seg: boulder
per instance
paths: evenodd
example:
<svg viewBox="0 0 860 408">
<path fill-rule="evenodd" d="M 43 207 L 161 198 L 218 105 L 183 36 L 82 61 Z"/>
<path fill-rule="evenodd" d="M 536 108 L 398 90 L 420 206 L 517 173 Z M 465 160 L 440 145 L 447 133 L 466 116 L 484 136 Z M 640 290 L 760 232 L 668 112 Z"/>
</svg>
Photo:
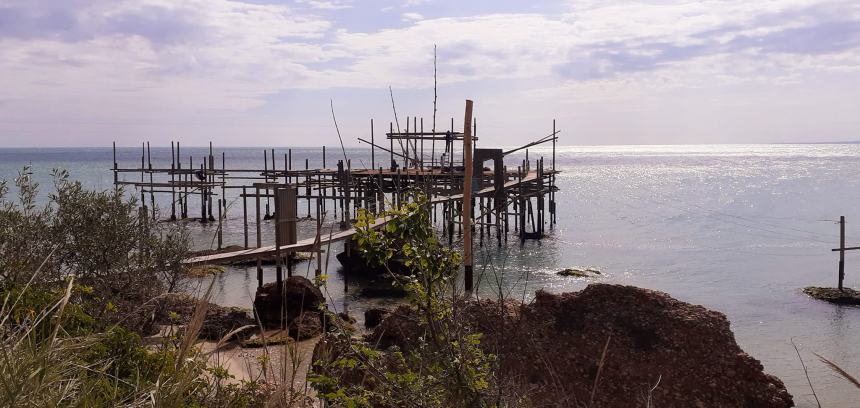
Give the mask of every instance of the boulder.
<svg viewBox="0 0 860 408">
<path fill-rule="evenodd" d="M 591 268 L 565 268 L 565 269 L 558 271 L 557 275 L 561 276 L 582 277 L 587 277 L 595 275 L 599 275 L 601 274 L 599 270 Z"/>
<path fill-rule="evenodd" d="M 240 308 L 232 307 L 224 307 L 210 303 L 207 309 L 205 319 L 199 333 L 200 338 L 211 340 L 219 340 L 226 335 L 234 330 L 244 326 L 256 326 L 255 320 L 250 316 L 249 311 Z M 237 337 L 242 338 L 248 337 L 254 331 L 253 327 L 236 334 Z"/>
<path fill-rule="evenodd" d="M 365 336 L 365 340 L 383 350 L 395 346 L 403 351 L 407 351 L 411 349 L 416 339 L 424 333 L 424 328 L 420 326 L 419 319 L 416 310 L 403 304 L 388 314 L 372 332 Z"/>
<path fill-rule="evenodd" d="M 322 316 L 319 312 L 309 311 L 305 311 L 289 322 L 289 335 L 297 341 L 306 340 L 312 337 L 315 337 L 323 332 Z"/>
<path fill-rule="evenodd" d="M 779 379 L 764 372 L 760 362 L 746 354 L 737 344 L 725 314 L 676 300 L 665 293 L 628 286 L 593 283 L 580 292 L 557 295 L 539 291 L 534 302 L 515 310 L 491 302 L 471 308 L 472 327 L 485 334 L 481 344 L 498 355 L 502 376 L 524 379 L 518 386 L 527 391 L 533 405 L 570 406 L 589 401 L 604 348 L 606 352 L 591 407 L 642 406 L 642 396 L 658 383 L 649 396 L 654 407 L 760 407 L 785 408 L 793 406 L 792 398 Z"/>
<path fill-rule="evenodd" d="M 382 321 L 386 317 L 391 313 L 390 310 L 383 308 L 372 308 L 364 311 L 364 317 L 365 321 L 364 324 L 366 328 L 371 329 L 377 327 Z"/>
<path fill-rule="evenodd" d="M 794 406 L 792 398 L 781 381 L 765 372 L 760 362 L 747 354 L 737 345 L 725 314 L 676 300 L 665 293 L 628 286 L 593 283 L 580 292 L 557 294 L 538 291 L 533 302 L 525 304 L 510 300 L 502 302 L 488 300 L 457 303 L 458 314 L 470 331 L 482 333 L 480 347 L 497 357 L 498 365 L 496 376 L 506 382 L 498 384 L 510 395 L 524 397 L 526 406 L 645 407 L 648 400 L 653 407 L 718 407 L 785 408 Z M 416 311 L 406 306 L 400 306 L 383 319 L 364 340 L 368 346 L 376 346 L 384 355 L 393 346 L 406 353 L 414 349 L 425 330 Z M 323 360 L 348 352 L 335 342 L 326 343 Z M 363 378 L 368 377 L 349 371 L 346 378 Z"/>
<path fill-rule="evenodd" d="M 234 307 L 226 307 L 208 302 L 204 321 L 199 332 L 198 337 L 209 340 L 219 340 L 225 335 L 238 328 L 249 325 L 256 326 L 255 321 L 248 310 Z M 200 300 L 185 294 L 171 293 L 158 299 L 154 318 L 154 322 L 161 325 L 188 325 Z M 250 329 L 237 334 L 241 339 L 249 336 L 254 330 Z"/>
<path fill-rule="evenodd" d="M 319 288 L 306 278 L 298 276 L 292 276 L 282 282 L 281 288 L 275 283 L 268 283 L 257 289 L 254 305 L 261 323 L 267 328 L 278 328 L 288 326 L 291 321 L 305 312 L 318 312 L 320 306 L 325 306 L 325 299 Z M 287 321 L 283 321 L 282 312 L 285 308 Z"/>
<path fill-rule="evenodd" d="M 803 292 L 811 297 L 821 300 L 836 304 L 851 305 L 860 305 L 860 292 L 850 288 L 844 288 L 840 291 L 838 288 L 822 287 L 808 287 L 803 289 Z"/>
</svg>

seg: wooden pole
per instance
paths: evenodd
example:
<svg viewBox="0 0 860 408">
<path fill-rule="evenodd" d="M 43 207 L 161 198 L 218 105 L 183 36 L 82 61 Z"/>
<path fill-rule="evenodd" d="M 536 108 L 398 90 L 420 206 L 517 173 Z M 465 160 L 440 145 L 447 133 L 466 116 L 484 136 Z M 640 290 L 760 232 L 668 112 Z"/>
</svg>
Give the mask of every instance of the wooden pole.
<svg viewBox="0 0 860 408">
<path fill-rule="evenodd" d="M 113 145 L 113 173 L 115 191 L 118 191 L 119 186 L 118 183 L 118 174 L 117 170 L 118 168 L 118 164 L 116 156 L 116 143 L 114 140 Z"/>
<path fill-rule="evenodd" d="M 371 121 L 371 169 L 375 169 L 376 168 L 375 163 L 375 154 L 374 133 L 374 122 L 372 118 Z"/>
<path fill-rule="evenodd" d="M 248 244 L 248 225 L 247 202 L 247 196 L 246 198 L 247 191 L 246 186 L 242 186 L 243 213 L 243 222 L 244 244 L 244 249 L 248 249 L 249 245 Z"/>
<path fill-rule="evenodd" d="M 473 101 L 466 99 L 464 123 L 464 170 L 465 174 L 463 184 L 463 201 L 464 257 L 465 289 L 470 292 L 473 288 L 473 271 L 472 238 L 471 220 L 472 180 L 473 175 L 472 162 L 472 134 L 471 129 L 473 105 Z"/>
<path fill-rule="evenodd" d="M 175 142 L 171 141 L 171 195 L 171 221 L 176 221 L 176 204 L 175 181 L 175 175 L 176 159 L 175 152 L 174 143 Z"/>
<path fill-rule="evenodd" d="M 269 179 L 268 178 L 268 154 L 266 149 L 264 149 L 264 173 L 263 171 L 264 179 L 264 183 L 268 183 Z M 266 213 L 264 219 L 268 220 L 270 218 L 269 209 L 269 190 L 267 187 L 265 190 L 266 198 L 266 202 L 265 207 Z"/>
<path fill-rule="evenodd" d="M 843 290 L 844 270 L 845 239 L 845 216 L 840 216 L 840 255 L 839 263 L 838 282 L 838 288 L 841 292 Z"/>
<path fill-rule="evenodd" d="M 281 189 L 276 187 L 273 192 L 275 196 L 274 204 L 275 214 L 275 246 L 276 250 L 275 254 L 276 272 L 276 283 L 278 288 L 280 289 L 283 281 L 283 276 L 281 250 L 281 243 L 283 239 L 281 232 L 282 224 L 286 212 L 283 206 Z"/>
<path fill-rule="evenodd" d="M 312 194 L 311 185 L 311 179 L 309 169 L 309 160 L 310 159 L 306 158 L 305 163 L 306 176 L 305 177 L 305 193 L 307 197 L 307 218 L 311 218 L 311 192 Z"/>
<path fill-rule="evenodd" d="M 390 153 L 390 168 L 393 172 L 396 166 L 396 163 L 394 159 L 393 142 L 393 138 L 389 137 L 390 145 L 389 153 Z M 388 133 L 393 133 L 393 123 L 390 122 L 390 132 Z"/>
<path fill-rule="evenodd" d="M 261 216 L 260 189 L 255 187 L 256 223 L 256 247 L 259 248 L 262 246 L 261 228 Z M 257 266 L 257 273 L 258 287 L 263 287 L 263 277 L 262 260 L 258 255 L 256 262 Z"/>
</svg>

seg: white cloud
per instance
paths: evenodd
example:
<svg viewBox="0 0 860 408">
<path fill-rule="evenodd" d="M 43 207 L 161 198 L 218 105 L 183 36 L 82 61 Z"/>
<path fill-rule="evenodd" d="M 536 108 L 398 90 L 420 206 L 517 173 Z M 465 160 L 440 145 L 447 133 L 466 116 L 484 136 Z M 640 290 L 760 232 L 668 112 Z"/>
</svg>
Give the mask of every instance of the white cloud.
<svg viewBox="0 0 860 408">
<path fill-rule="evenodd" d="M 421 14 L 413 12 L 402 13 L 403 20 L 408 22 L 417 21 L 423 20 L 424 18 Z"/>
<path fill-rule="evenodd" d="M 352 0 L 295 0 L 301 4 L 306 4 L 312 7 L 317 9 L 328 10 L 338 10 L 350 8 L 352 7 Z"/>
<path fill-rule="evenodd" d="M 169 111 L 175 116 L 212 111 L 245 111 L 262 106 L 265 96 L 286 90 L 349 88 L 426 88 L 431 86 L 433 43 L 439 46 L 439 82 L 447 85 L 484 81 L 525 84 L 517 96 L 538 103 L 560 101 L 573 104 L 634 99 L 657 93 L 750 83 L 791 86 L 821 75 L 848 75 L 860 72 L 860 5 L 850 1 L 773 0 L 679 1 L 650 4 L 634 2 L 576 1 L 563 14 L 513 13 L 451 18 L 427 18 L 415 12 L 402 13 L 403 27 L 361 31 L 347 30 L 330 21 L 286 6 L 251 4 L 233 0 L 187 1 L 171 0 L 105 1 L 84 2 L 10 2 L 6 10 L 0 10 L 0 86 L 4 91 L 3 99 L 17 102 L 4 105 L 4 117 L 35 121 L 47 114 L 58 120 L 106 118 L 113 120 L 154 120 Z M 332 10 L 351 7 L 350 1 L 300 0 L 307 7 Z M 416 5 L 425 1 L 408 0 L 404 5 Z"/>
</svg>

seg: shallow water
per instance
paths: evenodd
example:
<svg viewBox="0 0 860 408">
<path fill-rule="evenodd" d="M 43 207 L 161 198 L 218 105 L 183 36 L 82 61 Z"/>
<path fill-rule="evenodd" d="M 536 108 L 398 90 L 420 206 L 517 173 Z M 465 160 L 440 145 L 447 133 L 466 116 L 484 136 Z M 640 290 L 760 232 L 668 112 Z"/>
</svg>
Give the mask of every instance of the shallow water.
<svg viewBox="0 0 860 408">
<path fill-rule="evenodd" d="M 628 284 L 665 291 L 678 299 L 706 306 L 727 314 L 740 346 L 786 383 L 798 406 L 809 407 L 815 404 L 791 341 L 798 345 L 823 406 L 855 407 L 860 395 L 854 387 L 836 377 L 811 354 L 815 351 L 860 376 L 860 308 L 840 307 L 811 300 L 799 291 L 806 285 L 835 285 L 838 257 L 829 250 L 838 245 L 838 226 L 831 221 L 845 215 L 848 246 L 860 244 L 860 154 L 860 145 L 717 145 L 713 146 L 646 146 L 560 147 L 557 153 L 557 167 L 564 172 L 558 177 L 558 223 L 546 239 L 520 245 L 513 236 L 501 250 L 490 244 L 478 250 L 476 258 L 486 264 L 477 286 L 484 297 L 502 290 L 512 296 L 530 298 L 538 288 L 558 292 L 577 290 L 594 281 Z M 0 149 L 0 178 L 12 179 L 21 166 L 31 162 L 45 191 L 50 187 L 49 168 L 64 167 L 90 187 L 111 188 L 111 149 Z M 217 278 L 216 302 L 248 307 L 257 282 L 254 268 L 233 268 Z M 330 259 L 328 292 L 333 307 L 358 312 L 372 304 L 391 301 L 359 299 L 354 281 L 346 295 L 333 248 Z M 228 219 L 225 225 L 225 242 L 242 244 L 241 202 L 228 192 Z M 262 166 L 262 148 L 226 149 L 228 167 Z M 574 266 L 592 266 L 604 272 L 599 278 L 557 277 L 556 270 Z M 321 165 L 320 149 L 293 149 L 294 168 L 303 168 L 306 157 L 311 167 Z M 860 286 L 860 253 L 846 255 L 846 286 Z M 210 247 L 215 227 L 190 223 L 198 248 Z M 119 150 L 120 167 L 140 165 L 140 148 Z M 370 166 L 369 149 L 346 149 L 354 167 Z M 154 164 L 169 163 L 170 149 L 152 149 Z M 543 155 L 549 165 L 551 152 L 547 149 L 530 149 L 530 159 Z M 198 164 L 206 149 L 182 149 L 183 157 L 193 154 Z M 344 153 L 332 148 L 327 151 L 329 168 Z M 314 222 L 301 222 L 301 236 L 314 234 Z M 285 149 L 276 149 L 276 166 L 283 169 Z M 169 214 L 169 196 L 157 200 L 163 213 Z M 523 159 L 523 155 L 509 158 L 509 167 Z M 298 273 L 308 273 L 308 264 L 299 264 Z M 139 180 L 139 174 L 127 173 L 126 180 Z M 263 242 L 272 242 L 271 234 L 264 234 Z M 388 158 L 376 156 L 377 165 Z"/>
</svg>

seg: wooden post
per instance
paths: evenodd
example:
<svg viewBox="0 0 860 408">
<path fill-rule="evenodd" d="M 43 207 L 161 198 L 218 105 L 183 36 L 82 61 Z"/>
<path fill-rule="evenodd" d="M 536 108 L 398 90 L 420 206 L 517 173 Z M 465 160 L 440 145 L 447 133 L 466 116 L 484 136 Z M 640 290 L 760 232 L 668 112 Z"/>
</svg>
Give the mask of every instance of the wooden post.
<svg viewBox="0 0 860 408">
<path fill-rule="evenodd" d="M 375 169 L 376 168 L 375 163 L 375 152 L 374 131 L 374 122 L 372 118 L 371 121 L 371 169 Z"/>
<path fill-rule="evenodd" d="M 244 243 L 244 248 L 248 250 L 248 231 L 247 198 L 246 196 L 247 192 L 246 186 L 242 186 L 243 213 L 243 221 Z"/>
<path fill-rule="evenodd" d="M 255 187 L 256 219 L 256 245 L 258 249 L 262 246 L 261 227 L 261 214 L 260 189 Z M 258 287 L 263 286 L 263 277 L 262 260 L 258 255 L 257 260 L 257 271 Z"/>
<path fill-rule="evenodd" d="M 320 277 L 322 273 L 321 246 L 321 240 L 323 216 L 320 201 L 316 199 L 316 243 L 315 248 L 316 262 L 315 277 Z"/>
<path fill-rule="evenodd" d="M 471 215 L 472 185 L 473 170 L 472 167 L 472 134 L 471 130 L 473 103 L 471 100 L 466 100 L 464 123 L 464 170 L 465 174 L 463 184 L 463 201 L 464 256 L 465 288 L 468 292 L 473 289 L 473 268 Z"/>
<path fill-rule="evenodd" d="M 838 288 L 841 292 L 843 290 L 844 270 L 845 239 L 845 217 L 840 215 L 840 246 L 839 250 L 840 254 L 839 262 L 838 281 Z"/>
<path fill-rule="evenodd" d="M 118 191 L 119 186 L 118 185 L 118 164 L 116 156 L 116 143 L 114 140 L 113 145 L 113 174 L 115 191 Z"/>
<path fill-rule="evenodd" d="M 556 222 L 556 208 L 555 185 L 555 180 L 556 176 L 555 172 L 556 168 L 556 144 L 557 142 L 556 121 L 554 118 L 553 123 L 552 155 L 552 173 L 550 183 L 550 212 L 551 210 L 550 219 L 550 229 L 553 229 L 553 226 Z"/>
<path fill-rule="evenodd" d="M 201 186 L 200 190 L 201 202 L 201 214 L 200 223 L 206 223 L 208 220 L 206 212 L 206 196 L 207 198 L 206 188 Z M 204 162 L 200 164 L 200 168 L 201 174 L 206 174 L 205 163 L 205 159 Z M 202 184 L 206 181 L 198 181 Z"/>
<path fill-rule="evenodd" d="M 264 219 L 267 220 L 271 218 L 270 211 L 269 189 L 266 186 L 265 191 L 266 195 L 265 214 Z M 264 149 L 264 183 L 268 183 L 269 179 L 267 150 Z"/>
<path fill-rule="evenodd" d="M 223 151 L 221 153 L 221 204 L 224 208 L 224 220 L 227 221 L 227 153 Z"/>
<path fill-rule="evenodd" d="M 174 143 L 175 142 L 171 141 L 171 198 L 171 221 L 176 221 L 176 202 L 175 181 L 175 177 L 176 159 L 175 152 Z"/>
<path fill-rule="evenodd" d="M 305 164 L 305 168 L 306 172 L 305 179 L 305 191 L 307 203 L 307 218 L 311 218 L 311 192 L 312 194 L 311 185 L 311 179 L 309 169 L 309 161 L 306 157 Z"/>
<path fill-rule="evenodd" d="M 390 168 L 392 171 L 395 169 L 396 165 L 394 158 L 393 137 L 389 136 L 390 146 L 389 152 L 390 154 Z M 393 133 L 393 123 L 390 122 L 390 134 Z"/>
<path fill-rule="evenodd" d="M 222 210 L 223 206 L 219 205 L 218 206 L 218 234 L 217 232 L 218 247 L 217 245 L 218 250 L 222 249 L 223 241 L 223 228 L 222 215 L 223 217 Z"/>
<path fill-rule="evenodd" d="M 207 187 L 208 209 L 208 221 L 215 221 L 213 214 L 212 203 L 213 190 L 214 190 L 215 175 L 214 171 L 215 169 L 213 152 L 212 147 L 212 141 L 209 145 L 208 168 L 208 172 L 207 181 L 212 187 Z"/>
</svg>

